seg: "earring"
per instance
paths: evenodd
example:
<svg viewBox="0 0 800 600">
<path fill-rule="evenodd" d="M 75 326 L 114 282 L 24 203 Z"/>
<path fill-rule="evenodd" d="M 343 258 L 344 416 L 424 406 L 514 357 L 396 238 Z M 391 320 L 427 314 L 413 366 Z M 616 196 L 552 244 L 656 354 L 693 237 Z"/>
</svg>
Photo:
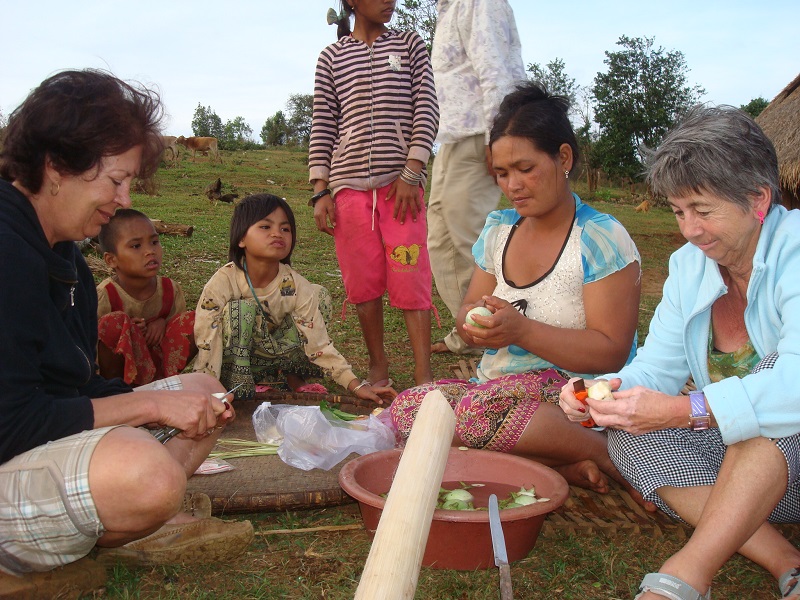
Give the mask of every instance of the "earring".
<svg viewBox="0 0 800 600">
<path fill-rule="evenodd" d="M 567 170 L 564 171 L 565 177 L 567 179 L 569 179 L 569 171 Z"/>
<path fill-rule="evenodd" d="M 52 182 L 50 188 L 50 195 L 55 196 L 59 193 L 60 189 L 60 184 L 56 182 Z"/>
<path fill-rule="evenodd" d="M 757 217 L 761 225 L 763 225 L 764 224 L 765 216 L 764 212 L 762 211 L 758 211 L 757 213 Z"/>
</svg>

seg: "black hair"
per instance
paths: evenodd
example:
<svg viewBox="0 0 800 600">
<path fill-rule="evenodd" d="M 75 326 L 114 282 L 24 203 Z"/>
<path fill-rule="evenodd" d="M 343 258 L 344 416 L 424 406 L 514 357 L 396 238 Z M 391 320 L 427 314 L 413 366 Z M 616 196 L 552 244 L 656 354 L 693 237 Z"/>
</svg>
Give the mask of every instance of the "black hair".
<svg viewBox="0 0 800 600">
<path fill-rule="evenodd" d="M 63 71 L 44 80 L 9 117 L 4 141 L 0 154 L 0 178 L 18 182 L 34 194 L 40 192 L 43 182 L 45 161 L 49 159 L 59 173 L 76 176 L 98 167 L 104 157 L 121 154 L 140 144 L 143 148 L 139 177 L 145 179 L 156 172 L 163 147 L 160 135 L 163 107 L 157 93 L 138 84 L 129 84 L 104 71 L 89 69 L 78 71 Z"/>
<path fill-rule="evenodd" d="M 117 249 L 119 231 L 121 224 L 127 222 L 138 219 L 142 219 L 152 224 L 152 221 L 143 213 L 137 210 L 128 208 L 121 208 L 116 211 L 107 224 L 102 226 L 98 236 L 100 251 L 115 254 Z"/>
<path fill-rule="evenodd" d="M 554 157 L 558 155 L 563 144 L 568 144 L 572 150 L 573 159 L 572 170 L 577 165 L 579 158 L 579 151 L 576 137 L 568 117 L 569 101 L 566 97 L 550 93 L 543 84 L 536 82 L 528 82 L 520 84 L 504 98 L 500 105 L 490 133 L 490 146 L 500 138 L 506 136 L 513 136 L 527 139 L 539 150 Z"/>
<path fill-rule="evenodd" d="M 289 223 L 292 239 L 289 253 L 281 262 L 290 266 L 291 255 L 295 247 L 297 235 L 295 218 L 292 210 L 286 200 L 271 194 L 264 193 L 248 196 L 235 206 L 231 221 L 228 260 L 233 262 L 238 268 L 243 269 L 243 260 L 245 253 L 244 249 L 239 246 L 239 242 L 244 238 L 249 228 L 256 223 L 264 219 L 278 208 L 284 209 Z"/>
<path fill-rule="evenodd" d="M 354 9 L 345 0 L 341 0 L 341 10 L 339 14 L 339 19 L 335 22 L 337 26 L 337 39 L 351 35 L 350 17 L 354 14 Z"/>
</svg>

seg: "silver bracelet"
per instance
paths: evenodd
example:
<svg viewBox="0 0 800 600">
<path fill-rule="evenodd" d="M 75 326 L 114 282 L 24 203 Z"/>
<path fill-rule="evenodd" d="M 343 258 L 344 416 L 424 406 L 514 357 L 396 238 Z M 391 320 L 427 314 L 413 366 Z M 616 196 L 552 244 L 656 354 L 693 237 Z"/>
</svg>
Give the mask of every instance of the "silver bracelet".
<svg viewBox="0 0 800 600">
<path fill-rule="evenodd" d="M 360 389 L 363 387 L 372 385 L 367 379 L 361 381 L 361 383 L 351 390 L 351 393 L 354 394 Z"/>
<path fill-rule="evenodd" d="M 404 166 L 400 176 L 406 183 L 412 182 L 416 183 L 421 181 L 423 177 L 422 170 L 418 174 L 412 170 L 407 166 Z"/>
</svg>

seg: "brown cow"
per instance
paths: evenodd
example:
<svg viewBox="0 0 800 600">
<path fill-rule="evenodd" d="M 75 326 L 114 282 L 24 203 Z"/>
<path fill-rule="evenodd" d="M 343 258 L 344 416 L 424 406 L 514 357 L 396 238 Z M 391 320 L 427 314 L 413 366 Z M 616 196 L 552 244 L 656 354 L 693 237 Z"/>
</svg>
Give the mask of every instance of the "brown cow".
<svg viewBox="0 0 800 600">
<path fill-rule="evenodd" d="M 204 152 L 208 152 L 212 158 L 215 158 L 222 162 L 218 149 L 217 139 L 214 137 L 192 137 L 186 138 L 183 136 L 179 136 L 176 140 L 177 143 L 182 145 L 192 152 L 192 158 L 193 162 L 197 151 Z"/>
</svg>

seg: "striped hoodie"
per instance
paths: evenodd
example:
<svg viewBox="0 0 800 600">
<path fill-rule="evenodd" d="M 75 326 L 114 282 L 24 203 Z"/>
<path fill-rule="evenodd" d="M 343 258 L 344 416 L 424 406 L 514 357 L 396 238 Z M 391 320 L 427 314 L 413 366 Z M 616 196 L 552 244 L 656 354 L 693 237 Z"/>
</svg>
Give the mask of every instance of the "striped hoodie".
<svg viewBox="0 0 800 600">
<path fill-rule="evenodd" d="M 324 179 L 334 192 L 345 187 L 358 190 L 368 190 L 384 186 L 397 179 L 407 159 L 416 159 L 427 165 L 438 126 L 438 107 L 429 56 L 423 40 L 416 32 L 389 30 L 377 38 L 371 47 L 349 36 L 340 39 L 323 50 L 317 62 L 309 156 L 310 180 Z"/>
</svg>

